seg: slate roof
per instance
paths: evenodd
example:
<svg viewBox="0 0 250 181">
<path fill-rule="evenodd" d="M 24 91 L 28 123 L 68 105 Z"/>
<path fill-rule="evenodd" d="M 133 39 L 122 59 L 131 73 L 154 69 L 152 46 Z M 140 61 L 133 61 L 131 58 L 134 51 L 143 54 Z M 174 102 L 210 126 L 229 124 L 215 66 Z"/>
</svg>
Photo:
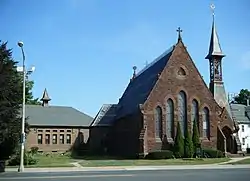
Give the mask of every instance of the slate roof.
<svg viewBox="0 0 250 181">
<path fill-rule="evenodd" d="M 114 120 L 116 113 L 117 104 L 104 104 L 99 111 L 91 124 L 91 126 L 107 126 L 111 125 L 114 121 Z"/>
<path fill-rule="evenodd" d="M 175 46 L 171 46 L 168 50 L 158 57 L 147 66 L 139 72 L 137 74 L 134 78 L 128 85 L 121 98 L 118 104 L 104 104 L 99 111 L 96 116 L 91 125 L 92 126 L 106 126 L 111 125 L 115 120 L 135 112 L 139 107 L 139 105 L 144 103 L 148 97 L 155 84 L 158 79 L 158 75 L 162 72 L 168 61 L 171 56 Z"/>
<path fill-rule="evenodd" d="M 246 106 L 242 104 L 230 104 L 231 108 L 232 114 L 235 118 L 238 123 L 245 123 L 250 124 L 250 106 Z"/>
<path fill-rule="evenodd" d="M 93 118 L 71 107 L 57 106 L 48 106 L 44 107 L 40 105 L 26 105 L 26 115 L 28 118 L 28 123 L 32 126 L 83 126 L 89 126 L 93 119 Z"/>
</svg>

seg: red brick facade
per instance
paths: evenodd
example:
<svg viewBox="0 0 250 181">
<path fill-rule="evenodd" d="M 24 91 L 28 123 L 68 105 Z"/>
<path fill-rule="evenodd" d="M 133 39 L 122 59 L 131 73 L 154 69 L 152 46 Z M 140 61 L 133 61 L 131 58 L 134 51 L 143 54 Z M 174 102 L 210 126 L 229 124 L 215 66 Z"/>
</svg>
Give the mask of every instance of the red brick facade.
<svg viewBox="0 0 250 181">
<path fill-rule="evenodd" d="M 166 133 L 166 102 L 169 97 L 174 101 L 174 124 L 176 129 L 178 118 L 178 109 L 177 105 L 178 101 L 177 96 L 180 91 L 184 91 L 187 96 L 187 117 L 188 123 L 187 125 L 190 131 L 191 119 L 191 103 L 194 98 L 198 101 L 199 109 L 200 110 L 205 107 L 209 108 L 210 120 L 210 134 L 209 139 L 202 137 L 202 131 L 201 134 L 201 140 L 204 147 L 218 148 L 223 150 L 223 140 L 217 140 L 224 138 L 218 128 L 219 121 L 221 129 L 226 126 L 233 130 L 233 125 L 227 114 L 226 110 L 220 108 L 214 99 L 212 94 L 205 83 L 182 42 L 181 40 L 176 46 L 166 66 L 160 75 L 155 85 L 146 101 L 143 105 L 138 105 L 138 111 L 131 115 L 128 115 L 120 119 L 115 121 L 115 125 L 110 128 L 107 145 L 109 153 L 113 155 L 128 156 L 134 156 L 139 153 L 143 153 L 145 154 L 152 150 L 158 150 L 163 148 L 163 140 L 155 138 L 155 122 L 154 111 L 157 106 L 162 107 L 162 118 L 163 138 Z M 199 120 L 200 130 L 202 130 L 202 118 L 201 111 L 199 111 Z M 185 76 L 177 74 L 179 70 L 185 71 Z M 169 143 L 174 141 L 168 138 Z"/>
</svg>

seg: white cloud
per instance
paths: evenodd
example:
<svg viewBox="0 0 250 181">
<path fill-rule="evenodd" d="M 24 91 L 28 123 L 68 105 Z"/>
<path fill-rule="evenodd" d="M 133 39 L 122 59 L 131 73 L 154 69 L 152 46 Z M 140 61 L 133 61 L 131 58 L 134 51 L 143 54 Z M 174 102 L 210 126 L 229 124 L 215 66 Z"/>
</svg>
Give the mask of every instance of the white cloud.
<svg viewBox="0 0 250 181">
<path fill-rule="evenodd" d="M 250 50 L 248 51 L 244 54 L 243 55 L 241 59 L 241 63 L 242 67 L 246 70 L 250 70 Z"/>
</svg>

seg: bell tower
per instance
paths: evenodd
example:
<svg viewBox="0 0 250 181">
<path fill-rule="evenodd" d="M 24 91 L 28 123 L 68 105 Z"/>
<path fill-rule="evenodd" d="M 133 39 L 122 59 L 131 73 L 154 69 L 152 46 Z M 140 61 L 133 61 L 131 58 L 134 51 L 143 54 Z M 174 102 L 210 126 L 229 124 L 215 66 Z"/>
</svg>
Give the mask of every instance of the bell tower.
<svg viewBox="0 0 250 181">
<path fill-rule="evenodd" d="M 222 60 L 225 56 L 225 55 L 222 51 L 220 44 L 218 35 L 216 30 L 215 21 L 215 15 L 214 11 L 215 7 L 212 3 L 211 7 L 212 13 L 212 29 L 208 54 L 205 58 L 209 60 L 210 76 L 210 81 L 209 88 L 212 93 L 213 94 L 216 101 L 221 107 L 225 107 L 227 110 L 231 118 L 231 112 L 229 104 L 227 98 L 227 96 L 224 85 L 223 78 L 222 69 L 223 71 L 222 64 Z"/>
</svg>

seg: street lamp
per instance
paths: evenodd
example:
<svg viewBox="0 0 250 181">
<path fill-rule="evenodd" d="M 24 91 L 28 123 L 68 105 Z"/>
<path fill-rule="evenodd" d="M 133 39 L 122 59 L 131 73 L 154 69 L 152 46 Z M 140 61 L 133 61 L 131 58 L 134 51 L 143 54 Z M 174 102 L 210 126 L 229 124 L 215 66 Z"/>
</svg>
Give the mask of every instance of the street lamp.
<svg viewBox="0 0 250 181">
<path fill-rule="evenodd" d="M 25 67 L 25 56 L 23 48 L 24 43 L 20 41 L 17 43 L 20 48 L 21 48 L 22 56 L 22 67 L 18 67 L 17 70 L 23 73 L 23 89 L 22 112 L 22 121 L 21 138 L 21 145 L 20 164 L 18 170 L 18 172 L 23 172 L 24 168 L 24 156 L 25 132 L 25 99 L 26 95 L 25 91 L 26 83 L 26 77 L 32 73 L 35 69 L 35 67 L 32 67 L 31 70 L 30 70 L 26 72 Z"/>
</svg>

